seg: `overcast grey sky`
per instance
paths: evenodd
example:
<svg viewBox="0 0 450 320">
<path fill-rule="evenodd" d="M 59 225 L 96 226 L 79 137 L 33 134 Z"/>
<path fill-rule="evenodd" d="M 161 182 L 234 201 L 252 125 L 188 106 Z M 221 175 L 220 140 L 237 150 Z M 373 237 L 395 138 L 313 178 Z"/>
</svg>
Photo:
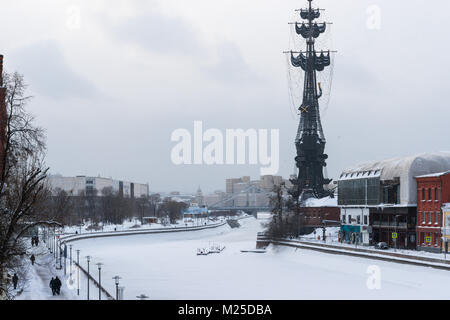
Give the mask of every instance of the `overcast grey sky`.
<svg viewBox="0 0 450 320">
<path fill-rule="evenodd" d="M 290 110 L 285 58 L 281 51 L 288 49 L 290 32 L 287 24 L 292 18 L 294 9 L 306 6 L 306 0 L 188 0 L 131 0 L 47 1 L 16 0 L 2 3 L 2 18 L 0 22 L 0 53 L 4 54 L 6 70 L 24 73 L 34 99 L 30 106 L 40 125 L 47 129 L 48 143 L 47 162 L 52 172 L 67 175 L 99 175 L 149 183 L 152 191 L 193 191 L 200 185 L 206 192 L 225 188 L 225 178 L 246 175 L 258 178 L 260 166 L 174 166 L 169 154 L 174 144 L 170 140 L 172 131 L 181 127 L 192 131 L 194 120 L 202 120 L 205 128 L 280 129 L 280 174 L 286 177 L 293 172 L 295 152 L 294 139 L 298 125 Z M 317 4 L 327 9 L 326 19 L 335 23 L 331 26 L 334 47 L 338 52 L 335 63 L 333 86 L 329 108 L 323 121 L 327 143 L 329 177 L 336 178 L 343 168 L 365 161 L 425 152 L 449 150 L 448 126 L 450 115 L 447 96 L 450 91 L 448 52 L 450 1 L 400 0 L 316 0 Z M 381 10 L 381 30 L 367 29 L 367 7 L 377 5 Z"/>
</svg>

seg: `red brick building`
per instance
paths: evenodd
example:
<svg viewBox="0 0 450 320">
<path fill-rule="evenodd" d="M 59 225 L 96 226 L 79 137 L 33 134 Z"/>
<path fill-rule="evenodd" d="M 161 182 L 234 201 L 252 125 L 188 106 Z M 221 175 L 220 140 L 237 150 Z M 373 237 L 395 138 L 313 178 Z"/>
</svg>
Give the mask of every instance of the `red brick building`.
<svg viewBox="0 0 450 320">
<path fill-rule="evenodd" d="M 417 208 L 417 249 L 432 252 L 441 252 L 442 244 L 441 242 L 443 222 L 443 215 L 442 208 L 444 203 L 450 202 L 450 171 L 446 171 L 448 172 L 427 175 L 416 177 L 417 183 L 417 197 L 418 201 Z"/>
<path fill-rule="evenodd" d="M 340 209 L 338 206 L 334 206 L 315 206 L 301 207 L 300 209 L 302 230 L 301 228 L 301 234 L 311 234 L 315 230 L 319 228 L 328 227 L 340 227 Z M 322 233 L 319 233 L 321 237 L 323 237 Z"/>
<path fill-rule="evenodd" d="M 3 55 L 0 55 L 0 176 L 1 176 L 3 165 L 4 150 L 5 146 L 6 134 L 6 123 L 7 119 L 6 104 L 6 89 L 3 82 Z"/>
<path fill-rule="evenodd" d="M 311 228 L 318 228 L 323 227 L 324 220 L 327 220 L 326 226 L 335 226 L 340 227 L 340 208 L 336 206 L 337 207 L 333 207 L 330 206 L 326 207 L 301 207 L 301 213 L 303 217 L 304 226 Z"/>
</svg>

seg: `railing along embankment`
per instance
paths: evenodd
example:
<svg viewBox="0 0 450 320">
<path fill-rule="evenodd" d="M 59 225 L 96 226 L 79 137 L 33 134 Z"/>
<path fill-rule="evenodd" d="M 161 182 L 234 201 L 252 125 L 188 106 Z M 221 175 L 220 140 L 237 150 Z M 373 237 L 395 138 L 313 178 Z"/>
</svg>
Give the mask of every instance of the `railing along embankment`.
<svg viewBox="0 0 450 320">
<path fill-rule="evenodd" d="M 138 230 L 115 231 L 113 232 L 98 232 L 82 234 L 74 235 L 63 236 L 60 238 L 62 243 L 68 243 L 81 240 L 96 238 L 109 237 L 128 236 L 133 235 L 156 234 L 166 233 L 198 231 L 202 230 L 218 228 L 227 224 L 227 222 L 222 222 L 220 223 L 200 226 L 186 227 L 159 228 L 152 229 Z"/>
<path fill-rule="evenodd" d="M 274 238 L 269 237 L 263 233 L 258 233 L 257 242 L 257 248 L 264 248 L 270 245 L 277 245 L 317 251 L 330 254 L 343 255 L 390 262 L 435 268 L 450 271 L 450 261 L 442 259 L 420 256 L 392 252 L 388 252 L 379 250 L 363 248 L 353 248 L 336 245 L 324 244 L 292 239 Z"/>
</svg>

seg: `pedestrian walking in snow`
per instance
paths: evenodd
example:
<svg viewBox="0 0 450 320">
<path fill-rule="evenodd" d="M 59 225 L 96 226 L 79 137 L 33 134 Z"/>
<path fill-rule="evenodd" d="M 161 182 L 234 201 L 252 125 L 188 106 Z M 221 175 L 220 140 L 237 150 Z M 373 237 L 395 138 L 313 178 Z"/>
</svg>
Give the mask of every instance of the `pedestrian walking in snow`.
<svg viewBox="0 0 450 320">
<path fill-rule="evenodd" d="M 62 284 L 59 278 L 56 276 L 55 280 L 53 281 L 55 281 L 56 291 L 57 294 L 60 295 L 60 292 Z"/>
<path fill-rule="evenodd" d="M 49 285 L 52 291 L 53 296 L 55 296 L 56 292 L 56 285 L 55 280 L 56 279 L 52 278 Z"/>
<path fill-rule="evenodd" d="M 13 284 L 14 288 L 15 291 L 17 289 L 18 279 L 19 281 L 17 274 L 14 274 L 13 278 L 12 279 Z"/>
<path fill-rule="evenodd" d="M 34 265 L 35 259 L 35 257 L 33 253 L 30 258 L 32 265 Z"/>
</svg>

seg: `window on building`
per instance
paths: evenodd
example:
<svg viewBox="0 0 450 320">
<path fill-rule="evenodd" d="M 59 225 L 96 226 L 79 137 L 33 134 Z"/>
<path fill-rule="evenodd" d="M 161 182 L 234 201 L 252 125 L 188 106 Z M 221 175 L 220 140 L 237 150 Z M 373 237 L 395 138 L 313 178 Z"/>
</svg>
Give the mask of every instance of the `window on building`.
<svg viewBox="0 0 450 320">
<path fill-rule="evenodd" d="M 346 215 L 344 215 L 346 214 L 342 215 L 342 223 L 344 223 L 345 225 L 346 221 Z"/>
<path fill-rule="evenodd" d="M 348 224 L 351 224 L 353 222 L 351 220 L 353 219 L 351 217 L 353 216 L 349 215 L 348 218 Z"/>
<path fill-rule="evenodd" d="M 422 189 L 422 201 L 423 201 L 427 200 L 425 198 L 425 189 Z"/>
<path fill-rule="evenodd" d="M 435 214 L 435 224 L 438 224 L 439 222 L 439 214 L 441 213 L 437 212 Z"/>
<path fill-rule="evenodd" d="M 361 224 L 361 218 L 359 215 L 357 218 L 357 223 L 358 225 Z"/>
<path fill-rule="evenodd" d="M 428 214 L 429 218 L 428 221 L 429 219 L 429 224 L 433 223 L 432 222 L 432 214 L 430 211 Z"/>
<path fill-rule="evenodd" d="M 368 217 L 366 214 L 364 217 L 364 224 L 367 225 L 368 225 Z"/>
<path fill-rule="evenodd" d="M 431 201 L 432 199 L 432 193 L 431 189 L 432 188 L 428 189 L 428 200 Z"/>
<path fill-rule="evenodd" d="M 435 201 L 439 201 L 439 192 L 438 188 L 435 188 Z"/>
<path fill-rule="evenodd" d="M 400 185 L 398 184 L 388 184 L 383 187 L 384 203 L 393 204 L 399 204 L 400 202 Z"/>
<path fill-rule="evenodd" d="M 423 219 L 422 223 L 425 224 L 426 224 L 426 213 L 424 212 L 422 212 L 422 221 Z"/>
<path fill-rule="evenodd" d="M 438 244 L 438 235 L 436 232 L 434 235 L 434 243 L 436 247 Z"/>
</svg>

